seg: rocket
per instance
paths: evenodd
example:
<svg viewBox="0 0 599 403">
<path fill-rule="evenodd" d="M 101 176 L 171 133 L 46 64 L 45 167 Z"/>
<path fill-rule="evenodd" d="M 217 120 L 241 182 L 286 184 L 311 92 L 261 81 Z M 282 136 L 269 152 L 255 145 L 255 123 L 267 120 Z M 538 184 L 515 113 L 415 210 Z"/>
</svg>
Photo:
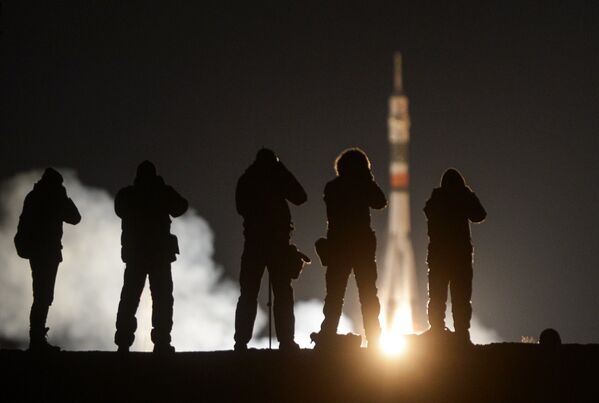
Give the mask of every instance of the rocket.
<svg viewBox="0 0 599 403">
<path fill-rule="evenodd" d="M 381 307 L 381 320 L 384 329 L 395 328 L 394 333 L 399 326 L 402 333 L 414 333 L 414 318 L 417 307 L 418 295 L 417 280 L 411 236 L 409 178 L 409 158 L 410 120 L 408 109 L 408 99 L 403 90 L 402 57 L 400 53 L 394 53 L 394 68 L 393 91 L 389 99 L 388 136 L 390 148 L 390 188 L 388 214 L 388 230 L 385 256 L 380 285 Z"/>
</svg>

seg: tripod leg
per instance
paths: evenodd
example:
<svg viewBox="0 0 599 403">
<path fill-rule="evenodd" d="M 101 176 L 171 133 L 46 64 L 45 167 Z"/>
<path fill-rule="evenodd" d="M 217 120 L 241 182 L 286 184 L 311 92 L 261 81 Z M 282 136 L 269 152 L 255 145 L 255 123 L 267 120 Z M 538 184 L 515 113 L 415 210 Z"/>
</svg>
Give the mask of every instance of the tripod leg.
<svg viewBox="0 0 599 403">
<path fill-rule="evenodd" d="M 269 314 L 268 324 L 269 330 L 268 328 L 269 340 L 269 350 L 272 349 L 272 286 L 271 281 L 270 272 L 269 270 L 268 277 L 268 304 L 267 302 Z"/>
</svg>

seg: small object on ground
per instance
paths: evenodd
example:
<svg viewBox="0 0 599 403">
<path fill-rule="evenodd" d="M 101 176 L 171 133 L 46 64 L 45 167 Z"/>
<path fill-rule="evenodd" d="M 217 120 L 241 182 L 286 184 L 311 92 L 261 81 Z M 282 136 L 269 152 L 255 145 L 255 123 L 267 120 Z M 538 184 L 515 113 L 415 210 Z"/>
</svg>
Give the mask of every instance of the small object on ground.
<svg viewBox="0 0 599 403">
<path fill-rule="evenodd" d="M 553 348 L 559 347 L 562 343 L 561 338 L 559 334 L 555 329 L 551 328 L 547 328 L 541 332 L 539 339 L 539 343 L 541 346 Z"/>
<path fill-rule="evenodd" d="M 362 340 L 361 336 L 353 333 L 341 334 L 325 334 L 314 332 L 310 334 L 311 342 L 315 343 L 315 350 L 333 350 L 337 351 L 342 350 L 357 350 L 360 348 Z"/>
</svg>

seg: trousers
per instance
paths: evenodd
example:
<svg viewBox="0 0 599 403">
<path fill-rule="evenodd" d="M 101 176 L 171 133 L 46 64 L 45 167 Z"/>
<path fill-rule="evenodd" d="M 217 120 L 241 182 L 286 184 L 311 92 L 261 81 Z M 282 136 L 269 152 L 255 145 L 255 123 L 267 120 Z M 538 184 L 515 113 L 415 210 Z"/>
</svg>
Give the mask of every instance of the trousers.
<svg viewBox="0 0 599 403">
<path fill-rule="evenodd" d="M 257 299 L 259 292 L 261 280 L 265 270 L 269 272 L 274 298 L 273 309 L 276 333 L 278 341 L 282 343 L 294 341 L 295 320 L 293 308 L 294 302 L 294 297 L 290 274 L 282 253 L 288 246 L 288 242 L 282 242 L 271 244 L 261 244 L 257 242 L 246 242 L 241 260 L 240 282 L 240 296 L 237 304 L 235 318 L 235 332 L 234 339 L 236 343 L 247 344 L 251 338 L 257 311 Z"/>
<path fill-rule="evenodd" d="M 119 346 L 129 346 L 133 344 L 137 327 L 136 313 L 139 305 L 141 295 L 147 278 L 149 279 L 149 284 L 152 300 L 152 324 L 151 339 L 154 344 L 168 344 L 171 340 L 172 321 L 174 300 L 173 295 L 173 283 L 170 262 L 157 264 L 127 263 L 124 274 L 124 281 L 118 308 L 116 323 L 115 343 Z"/>
<path fill-rule="evenodd" d="M 375 260 L 358 262 L 353 265 L 353 271 L 358 289 L 365 334 L 368 341 L 376 341 L 379 337 L 381 332 L 381 328 L 379 320 L 380 308 L 380 304 L 377 293 L 376 281 L 377 277 L 377 270 Z M 348 264 L 336 264 L 332 262 L 328 267 L 326 273 L 326 294 L 323 312 L 325 317 L 321 325 L 321 332 L 324 334 L 335 334 L 338 326 L 342 310 L 346 288 L 352 269 L 352 265 Z"/>
<path fill-rule="evenodd" d="M 49 308 L 53 302 L 56 277 L 60 259 L 58 258 L 36 257 L 30 259 L 30 263 L 32 275 L 33 301 L 30 313 L 30 337 L 33 339 L 39 339 L 44 337 L 46 333 L 46 324 Z"/>
<path fill-rule="evenodd" d="M 442 329 L 445 325 L 445 320 L 446 302 L 449 289 L 451 296 L 451 300 L 455 331 L 460 332 L 467 331 L 470 327 L 470 322 L 472 314 L 471 300 L 473 271 L 471 254 L 464 254 L 464 256 L 447 258 L 445 260 L 439 259 L 434 259 L 434 264 L 429 258 L 428 287 L 428 315 L 429 323 L 432 328 Z"/>
<path fill-rule="evenodd" d="M 329 233 L 329 241 L 332 247 L 326 274 L 326 296 L 323 310 L 324 319 L 321 325 L 321 334 L 332 334 L 336 333 L 342 310 L 347 283 L 353 270 L 358 290 L 366 339 L 370 342 L 377 342 L 381 333 L 381 328 L 379 319 L 380 305 L 376 284 L 377 276 L 377 267 L 375 259 L 376 245 L 376 238 L 373 232 L 369 230 L 361 233 L 336 235 Z"/>
</svg>

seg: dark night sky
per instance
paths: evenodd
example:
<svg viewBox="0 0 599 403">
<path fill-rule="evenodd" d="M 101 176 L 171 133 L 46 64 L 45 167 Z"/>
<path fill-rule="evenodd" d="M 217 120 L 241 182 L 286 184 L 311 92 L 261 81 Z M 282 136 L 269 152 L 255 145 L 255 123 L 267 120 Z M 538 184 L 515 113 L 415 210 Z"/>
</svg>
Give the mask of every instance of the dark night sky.
<svg viewBox="0 0 599 403">
<path fill-rule="evenodd" d="M 85 183 L 114 192 L 132 181 L 137 163 L 146 158 L 154 160 L 165 179 L 181 191 L 215 231 L 216 260 L 236 279 L 242 242 L 241 221 L 234 211 L 234 184 L 260 146 L 271 146 L 305 186 L 310 198 L 308 205 L 293 209 L 296 225 L 295 239 L 301 248 L 312 251 L 311 243 L 325 231 L 322 185 L 333 176 L 332 160 L 344 147 L 360 146 L 371 156 L 378 181 L 384 185 L 388 182 L 387 99 L 391 90 L 392 52 L 400 49 L 404 56 L 404 82 L 410 100 L 413 237 L 421 280 L 425 279 L 426 224 L 421 209 L 446 166 L 459 167 L 488 210 L 488 221 L 474 228 L 475 256 L 474 312 L 506 340 L 519 340 L 521 335 L 537 335 L 544 327 L 555 326 L 567 342 L 599 342 L 599 267 L 598 160 L 599 94 L 599 8 L 594 1 L 453 3 L 403 2 L 323 5 L 237 6 L 200 3 L 93 1 L 52 4 L 20 2 L 2 4 L 0 47 L 0 180 L 18 172 L 50 165 L 75 168 Z M 323 273 L 318 266 L 309 268 L 297 284 L 297 298 L 323 297 Z M 383 244 L 386 213 L 376 213 L 374 219 Z"/>
</svg>

